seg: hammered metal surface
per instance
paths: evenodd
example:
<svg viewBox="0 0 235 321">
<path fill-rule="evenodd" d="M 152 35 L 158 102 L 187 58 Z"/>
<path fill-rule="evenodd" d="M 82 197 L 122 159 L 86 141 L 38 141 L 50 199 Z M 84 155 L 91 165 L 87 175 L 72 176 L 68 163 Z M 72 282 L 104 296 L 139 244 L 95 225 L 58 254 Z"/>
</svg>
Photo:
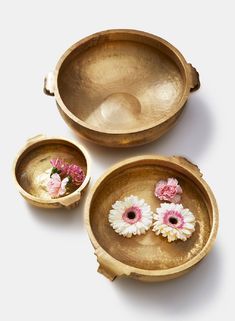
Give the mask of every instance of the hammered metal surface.
<svg viewBox="0 0 235 321">
<path fill-rule="evenodd" d="M 184 108 L 191 91 L 197 90 L 200 86 L 199 75 L 195 68 L 185 60 L 181 53 L 172 45 L 160 37 L 142 31 L 126 29 L 114 29 L 96 33 L 79 41 L 69 48 L 59 60 L 53 73 L 49 73 L 45 78 L 44 85 L 44 92 L 48 95 L 54 95 L 59 110 L 66 123 L 80 136 L 101 145 L 111 147 L 127 147 L 145 144 L 158 138 L 169 130 L 176 122 Z"/>
<path fill-rule="evenodd" d="M 90 222 L 93 233 L 97 241 L 104 250 L 117 260 L 131 266 L 147 270 L 162 270 L 177 267 L 190 260 L 202 251 L 210 235 L 211 229 L 211 218 L 210 207 L 207 203 L 206 198 L 193 180 L 182 173 L 166 166 L 159 166 L 157 162 L 149 164 L 147 160 L 144 165 L 140 165 L 124 166 L 112 173 L 100 183 L 92 199 L 90 207 Z M 153 211 L 159 206 L 160 202 L 154 195 L 154 187 L 157 180 L 169 178 L 167 177 L 176 177 L 183 189 L 182 204 L 193 212 L 196 217 L 196 229 L 191 238 L 184 242 L 180 240 L 170 243 L 166 239 L 161 236 L 156 236 L 151 230 L 142 236 L 134 236 L 129 239 L 120 236 L 113 230 L 108 221 L 108 214 L 111 207 L 114 202 L 132 194 L 144 199 L 151 207 Z"/>
<path fill-rule="evenodd" d="M 171 116 L 173 110 L 177 107 L 182 95 L 185 85 L 183 77 L 177 65 L 169 55 L 165 54 L 158 48 L 140 42 L 123 40 L 110 41 L 102 42 L 85 50 L 79 51 L 64 63 L 59 75 L 58 82 L 61 98 L 68 109 L 77 117 L 98 130 L 137 130 L 143 126 L 150 127 L 154 125 L 167 115 Z"/>
</svg>

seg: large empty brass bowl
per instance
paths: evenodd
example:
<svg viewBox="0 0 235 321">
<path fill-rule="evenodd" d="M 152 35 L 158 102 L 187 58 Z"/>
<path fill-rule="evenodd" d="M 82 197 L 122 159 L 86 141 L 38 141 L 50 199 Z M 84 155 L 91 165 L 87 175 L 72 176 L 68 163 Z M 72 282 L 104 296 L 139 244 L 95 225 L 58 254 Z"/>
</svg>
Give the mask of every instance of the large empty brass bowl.
<svg viewBox="0 0 235 321">
<path fill-rule="evenodd" d="M 54 72 L 49 74 L 46 78 L 44 91 L 50 95 L 55 95 L 58 107 L 65 121 L 80 135 L 96 143 L 108 146 L 117 147 L 139 145 L 152 141 L 162 135 L 173 125 L 180 114 L 187 100 L 190 91 L 197 89 L 199 85 L 198 73 L 191 65 L 187 63 L 179 51 L 166 41 L 156 36 L 144 32 L 132 30 L 111 30 L 94 34 L 80 41 L 67 50 L 58 63 Z"/>
<path fill-rule="evenodd" d="M 13 173 L 17 188 L 21 194 L 27 201 L 33 205 L 44 208 L 57 208 L 61 207 L 72 208 L 78 205 L 81 197 L 90 180 L 90 167 L 88 154 L 84 148 L 76 143 L 71 141 L 56 137 L 48 138 L 42 135 L 35 136 L 37 137 L 29 139 L 25 147 L 18 154 L 14 163 Z M 86 176 L 81 186 L 68 195 L 54 199 L 53 200 L 44 185 L 43 182 L 48 175 L 47 173 L 51 168 L 50 160 L 53 158 L 61 158 L 68 162 L 81 166 Z"/>
<path fill-rule="evenodd" d="M 160 281 L 175 278 L 189 270 L 207 254 L 215 241 L 218 225 L 218 212 L 215 199 L 209 187 L 203 179 L 198 167 L 181 157 L 171 157 L 151 156 L 147 155 L 128 159 L 112 167 L 98 180 L 87 198 L 85 210 L 85 220 L 87 229 L 99 263 L 99 271 L 112 280 L 118 276 L 127 276 L 145 281 Z M 173 176 L 178 179 L 183 190 L 182 202 L 183 206 L 190 209 L 196 217 L 196 226 L 195 231 L 189 239 L 184 242 L 180 240 L 170 243 L 161 236 L 156 236 L 151 229 L 144 235 L 138 236 L 133 236 L 129 239 L 117 234 L 109 224 L 108 215 L 113 203 L 127 196 L 134 195 L 144 199 L 151 207 L 154 212 L 161 202 L 154 196 L 154 188 L 157 181 Z"/>
</svg>

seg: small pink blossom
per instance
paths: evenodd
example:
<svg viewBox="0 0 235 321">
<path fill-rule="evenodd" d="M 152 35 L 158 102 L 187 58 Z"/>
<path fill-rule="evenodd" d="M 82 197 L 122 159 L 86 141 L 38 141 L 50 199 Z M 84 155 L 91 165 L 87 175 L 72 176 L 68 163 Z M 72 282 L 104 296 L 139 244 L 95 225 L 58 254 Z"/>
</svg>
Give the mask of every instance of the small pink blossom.
<svg viewBox="0 0 235 321">
<path fill-rule="evenodd" d="M 56 198 L 60 196 L 63 196 L 66 192 L 66 186 L 69 181 L 69 178 L 67 177 L 62 180 L 61 179 L 60 175 L 57 173 L 56 173 L 51 176 L 49 181 L 47 187 L 49 193 L 52 198 Z"/>
<path fill-rule="evenodd" d="M 175 203 L 179 203 L 181 199 L 182 189 L 178 183 L 177 179 L 173 178 L 168 178 L 167 181 L 163 180 L 160 180 L 157 184 L 155 190 L 155 196 L 159 198 L 162 201 L 167 201 Z"/>
<path fill-rule="evenodd" d="M 71 176 L 72 181 L 75 185 L 79 185 L 84 181 L 85 177 L 85 175 L 81 167 L 77 165 L 73 164 L 69 165 L 68 165 L 67 171 L 66 173 L 70 178 Z"/>
<path fill-rule="evenodd" d="M 51 161 L 50 162 L 53 167 L 54 168 L 55 168 L 59 171 L 60 171 L 61 176 L 62 175 L 66 175 L 67 173 L 68 167 L 69 165 L 64 160 L 59 158 L 54 158 L 56 159 L 51 159 Z"/>
</svg>

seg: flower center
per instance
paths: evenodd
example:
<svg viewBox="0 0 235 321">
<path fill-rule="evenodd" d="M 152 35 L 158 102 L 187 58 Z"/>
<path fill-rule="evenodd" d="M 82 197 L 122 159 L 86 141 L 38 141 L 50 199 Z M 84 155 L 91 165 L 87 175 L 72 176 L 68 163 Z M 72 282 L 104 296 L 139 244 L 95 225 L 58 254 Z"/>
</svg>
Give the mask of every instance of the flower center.
<svg viewBox="0 0 235 321">
<path fill-rule="evenodd" d="M 179 211 L 175 210 L 169 210 L 164 213 L 163 222 L 165 224 L 172 227 L 172 228 L 176 228 L 179 229 L 183 228 L 184 224 L 184 219 L 182 215 Z"/>
<path fill-rule="evenodd" d="M 135 212 L 133 211 L 131 211 L 127 213 L 128 220 L 129 218 L 130 220 L 135 218 L 136 216 Z"/>
<path fill-rule="evenodd" d="M 123 214 L 122 217 L 125 222 L 129 224 L 134 224 L 141 220 L 142 216 L 142 212 L 140 208 L 136 206 L 132 206 L 128 208 L 127 208 Z"/>
<path fill-rule="evenodd" d="M 178 223 L 178 222 L 177 218 L 174 217 L 170 217 L 169 220 L 170 223 L 173 224 L 173 225 Z"/>
<path fill-rule="evenodd" d="M 168 185 L 164 187 L 163 190 L 164 193 L 170 193 L 174 194 L 176 191 L 175 187 L 171 186 L 168 186 Z"/>
</svg>

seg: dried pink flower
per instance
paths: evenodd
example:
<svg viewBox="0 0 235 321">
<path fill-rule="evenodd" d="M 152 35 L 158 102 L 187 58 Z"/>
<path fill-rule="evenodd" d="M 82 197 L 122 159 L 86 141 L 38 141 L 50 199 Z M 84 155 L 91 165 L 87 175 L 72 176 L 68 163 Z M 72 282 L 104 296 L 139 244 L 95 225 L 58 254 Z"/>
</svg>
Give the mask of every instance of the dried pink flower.
<svg viewBox="0 0 235 321">
<path fill-rule="evenodd" d="M 159 198 L 162 202 L 162 200 L 171 202 L 175 203 L 179 203 L 181 199 L 182 190 L 181 186 L 178 183 L 177 179 L 173 178 L 168 178 L 167 181 L 163 180 L 160 180 L 157 184 L 155 190 L 155 196 Z"/>
<path fill-rule="evenodd" d="M 62 180 L 61 179 L 60 175 L 58 173 L 54 173 L 50 178 L 49 183 L 48 181 L 47 188 L 49 193 L 52 198 L 56 198 L 60 196 L 63 196 L 66 192 L 66 186 L 69 181 L 69 178 L 67 177 Z"/>
</svg>

